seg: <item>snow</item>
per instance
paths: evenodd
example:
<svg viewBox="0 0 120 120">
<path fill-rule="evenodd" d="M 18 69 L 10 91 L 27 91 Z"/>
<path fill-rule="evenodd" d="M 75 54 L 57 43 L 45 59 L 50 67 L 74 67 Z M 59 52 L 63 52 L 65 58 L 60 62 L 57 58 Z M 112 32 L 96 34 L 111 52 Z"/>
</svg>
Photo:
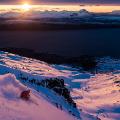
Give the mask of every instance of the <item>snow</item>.
<svg viewBox="0 0 120 120">
<path fill-rule="evenodd" d="M 0 75 L 0 120 L 36 120 L 62 120 L 60 119 L 67 120 L 75 120 L 75 118 L 74 118 L 68 114 L 58 109 L 51 104 L 40 96 L 40 94 L 36 92 L 36 94 L 31 88 L 31 92 L 30 96 L 31 96 L 29 101 L 25 101 L 19 98 L 20 94 L 23 90 L 29 89 L 28 88 L 20 83 L 13 74 L 7 74 L 5 75 Z M 34 113 L 33 111 L 34 109 Z M 47 112 L 48 111 L 50 112 Z"/>
<path fill-rule="evenodd" d="M 11 118 L 26 120 L 31 118 L 31 120 L 36 120 L 39 118 L 43 120 L 53 120 L 58 119 L 69 120 L 74 119 L 91 120 L 99 120 L 97 119 L 106 120 L 120 120 L 120 59 L 114 59 L 109 57 L 105 57 L 98 59 L 97 58 L 98 62 L 96 74 L 92 74 L 78 69 L 79 68 L 73 68 L 67 65 L 51 65 L 41 61 L 29 58 L 23 57 L 9 53 L 0 51 L 0 56 L 0 100 L 0 119 L 8 120 L 11 115 Z M 38 86 L 32 84 L 27 81 L 20 80 L 21 73 L 23 77 L 27 77 L 30 80 L 34 78 L 40 81 L 49 78 L 63 78 L 67 87 L 71 91 L 71 95 L 73 99 L 77 105 L 77 109 L 74 108 L 67 103 L 63 97 L 56 94 L 56 93 L 49 89 Z M 28 103 L 20 99 L 19 96 L 22 90 L 25 90 L 30 88 L 31 92 L 31 99 Z M 62 111 L 58 108 L 56 108 L 56 103 L 62 106 L 63 110 Z M 69 112 L 70 110 L 77 118 L 72 116 Z M 48 115 L 45 115 L 46 111 L 50 111 Z M 9 117 L 6 116 L 6 110 Z M 10 73 L 7 76 L 6 73 Z M 64 116 L 66 118 L 61 118 Z M 3 115 L 1 118 L 1 114 Z"/>
<path fill-rule="evenodd" d="M 45 79 L 48 78 L 57 78 L 55 77 L 65 78 L 66 76 L 66 84 L 70 84 L 67 77 L 69 76 L 64 74 L 67 74 L 62 72 L 52 67 L 48 64 L 44 62 L 32 59 L 27 58 L 12 54 L 3 52 L 0 52 L 0 74 L 11 73 L 15 75 L 21 82 L 29 87 L 33 88 L 38 91 L 44 94 L 44 95 L 41 96 L 45 97 L 43 98 L 50 102 L 55 106 L 56 103 L 62 106 L 63 110 L 67 112 L 67 114 L 70 110 L 75 116 L 80 117 L 80 114 L 78 110 L 67 103 L 63 97 L 56 95 L 57 94 L 53 92 L 46 88 L 41 87 L 34 85 L 30 85 L 32 84 L 28 82 L 30 81 L 25 81 L 21 79 L 21 77 L 28 78 L 28 80 L 35 79 L 40 81 Z"/>
<path fill-rule="evenodd" d="M 86 86 L 81 89 L 74 89 L 73 93 L 71 93 L 75 96 L 79 96 L 75 100 L 80 109 L 81 107 L 84 112 L 85 110 L 85 113 L 89 113 L 89 115 L 91 115 L 96 116 L 102 120 L 119 120 L 120 118 L 120 93 L 120 87 L 115 84 L 114 81 L 120 79 L 120 75 L 108 74 L 98 74 L 93 78 L 89 79 L 86 83 Z M 82 97 L 80 99 L 80 93 Z"/>
</svg>

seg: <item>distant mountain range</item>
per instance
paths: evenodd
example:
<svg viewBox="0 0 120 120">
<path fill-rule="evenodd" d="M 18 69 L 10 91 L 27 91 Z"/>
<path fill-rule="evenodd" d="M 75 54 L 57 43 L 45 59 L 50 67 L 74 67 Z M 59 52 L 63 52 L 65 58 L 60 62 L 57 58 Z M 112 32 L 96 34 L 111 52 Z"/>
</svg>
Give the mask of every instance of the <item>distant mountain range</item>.
<svg viewBox="0 0 120 120">
<path fill-rule="evenodd" d="M 101 27 L 120 27 L 120 11 L 118 10 L 113 11 L 108 13 L 96 13 L 90 12 L 84 9 L 83 9 L 79 11 L 74 12 L 76 11 L 37 11 L 21 12 L 9 11 L 5 12 L 1 12 L 0 15 L 0 25 L 4 25 L 5 26 L 1 26 L 1 28 L 6 27 L 5 25 L 14 24 L 14 25 L 19 24 L 32 24 L 33 29 L 35 28 L 40 29 L 38 26 L 42 24 L 43 26 L 41 27 L 47 26 L 47 30 L 48 29 L 48 25 L 50 25 L 51 24 L 54 29 L 55 26 L 56 30 L 58 28 L 63 28 L 61 29 L 68 28 L 89 28 L 94 27 L 92 28 Z M 60 27 L 63 25 L 64 25 L 64 27 Z M 50 30 L 51 28 L 51 26 L 49 26 Z M 69 26 L 72 25 L 71 27 Z M 61 26 L 58 26 L 59 25 Z M 38 27 L 35 27 L 36 26 Z"/>
</svg>

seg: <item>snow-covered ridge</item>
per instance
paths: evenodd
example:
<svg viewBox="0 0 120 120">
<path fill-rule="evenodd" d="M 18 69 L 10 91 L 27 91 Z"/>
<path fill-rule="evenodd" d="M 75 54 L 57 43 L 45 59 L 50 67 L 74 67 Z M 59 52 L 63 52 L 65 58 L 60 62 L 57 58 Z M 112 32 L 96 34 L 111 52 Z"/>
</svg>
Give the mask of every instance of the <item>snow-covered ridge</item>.
<svg viewBox="0 0 120 120">
<path fill-rule="evenodd" d="M 47 78 L 64 78 L 66 81 L 67 86 L 69 87 L 70 85 L 69 81 L 67 82 L 69 74 L 65 74 L 68 72 L 62 72 L 56 69 L 50 65 L 44 62 L 36 60 L 23 57 L 22 57 L 18 55 L 10 54 L 11 53 L 0 52 L 0 74 L 10 73 L 14 74 L 17 78 L 18 79 L 24 84 L 30 87 L 36 89 L 34 90 L 40 91 L 45 95 L 44 97 L 53 104 L 57 104 L 62 106 L 62 109 L 66 111 L 67 112 L 71 111 L 70 112 L 79 118 L 80 115 L 78 109 L 73 107 L 67 102 L 66 102 L 64 98 L 58 95 L 52 91 L 46 88 L 41 87 L 36 85 L 37 84 L 32 84 L 29 81 L 34 79 L 39 81 L 43 80 Z"/>
<path fill-rule="evenodd" d="M 62 119 L 67 120 L 74 120 L 76 119 L 66 113 L 56 108 L 43 98 L 38 92 L 33 92 L 35 91 L 29 88 L 31 91 L 30 95 L 30 99 L 29 101 L 25 101 L 21 99 L 20 100 L 20 95 L 22 91 L 28 89 L 27 87 L 23 85 L 18 81 L 14 75 L 10 74 L 5 74 L 7 75 L 0 75 L 0 120 L 13 120 L 11 119 L 18 120 L 57 120 L 55 119 L 60 120 Z M 34 109 L 34 113 L 33 111 Z M 50 112 L 47 112 L 48 111 Z"/>
<path fill-rule="evenodd" d="M 70 112 L 83 120 L 99 120 L 97 119 L 106 120 L 119 120 L 120 118 L 120 80 L 120 60 L 111 58 L 110 57 L 102 58 L 98 60 L 98 66 L 99 70 L 97 74 L 93 74 L 87 73 L 71 67 L 67 65 L 51 65 L 41 61 L 24 57 L 1 51 L 0 54 L 0 85 L 3 84 L 3 87 L 0 86 L 0 105 L 2 109 L 0 109 L 0 115 L 3 114 L 2 118 L 0 119 L 7 118 L 3 120 L 9 120 L 10 115 L 13 119 L 17 111 L 16 119 L 20 119 L 25 120 L 29 119 L 28 116 L 29 113 L 32 120 L 38 120 L 38 118 L 48 120 L 64 119 L 65 120 L 73 120 L 77 118 L 72 116 L 68 113 Z M 67 88 L 71 91 L 71 95 L 73 99 L 77 105 L 77 110 L 71 106 L 60 96 L 51 90 L 43 87 L 37 86 L 34 84 L 30 84 L 29 80 L 36 79 L 40 81 L 49 78 L 57 78 L 55 77 L 64 79 Z M 31 89 L 31 102 L 27 103 L 23 101 L 19 98 L 20 92 L 25 89 Z M 23 77 L 28 78 L 29 81 L 20 79 L 21 73 Z M 62 110 L 56 107 L 56 103 L 62 106 Z M 47 117 L 45 113 L 49 110 L 50 107 L 51 111 Z M 55 109 L 57 117 L 53 115 Z M 6 109 L 8 112 L 8 117 L 4 115 L 6 115 Z M 33 110 L 40 111 L 35 113 L 31 110 Z M 24 110 L 19 106 L 25 106 Z M 24 112 L 26 116 L 22 116 L 23 112 Z M 2 75 L 9 72 L 10 74 Z M 5 88 L 9 88 L 9 92 Z M 13 86 L 16 89 L 12 90 Z M 12 98 L 12 101 L 9 99 L 8 98 Z M 38 104 L 40 106 L 38 109 Z M 4 103 L 4 106 L 1 104 Z M 20 118 L 23 117 L 24 119 Z M 13 107 L 11 107 L 14 106 L 14 110 Z M 51 116 L 51 118 L 48 117 Z M 64 116 L 64 118 L 61 117 Z M 37 103 L 37 108 L 36 106 Z"/>
</svg>

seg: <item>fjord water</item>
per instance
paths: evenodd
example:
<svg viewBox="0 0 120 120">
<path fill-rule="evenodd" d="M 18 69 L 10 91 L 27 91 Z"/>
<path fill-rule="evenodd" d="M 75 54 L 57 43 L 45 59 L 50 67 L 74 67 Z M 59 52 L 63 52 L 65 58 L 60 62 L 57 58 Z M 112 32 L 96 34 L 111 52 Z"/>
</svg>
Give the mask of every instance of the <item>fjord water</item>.
<svg viewBox="0 0 120 120">
<path fill-rule="evenodd" d="M 120 54 L 120 29 L 117 29 L 114 28 L 110 29 L 87 29 L 75 30 L 71 30 L 51 31 L 1 31 L 0 34 L 0 47 L 2 47 L 8 48 L 6 47 L 25 48 L 32 49 L 34 50 L 41 53 L 48 53 L 52 54 L 52 53 L 60 55 L 69 56 L 91 55 L 104 55 L 119 56 Z"/>
</svg>

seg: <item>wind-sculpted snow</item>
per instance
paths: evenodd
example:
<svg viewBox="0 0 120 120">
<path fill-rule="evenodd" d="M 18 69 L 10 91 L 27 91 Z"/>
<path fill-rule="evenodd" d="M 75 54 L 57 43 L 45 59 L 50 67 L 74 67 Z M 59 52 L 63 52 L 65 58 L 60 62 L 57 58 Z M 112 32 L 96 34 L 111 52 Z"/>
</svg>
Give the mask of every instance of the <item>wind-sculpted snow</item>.
<svg viewBox="0 0 120 120">
<path fill-rule="evenodd" d="M 10 74 L 6 74 L 8 75 L 0 75 L 0 89 L 1 93 L 0 91 L 1 96 L 11 100 L 12 99 L 18 98 L 21 92 L 22 91 L 26 89 L 25 86 L 23 86 L 20 82 L 16 80 L 15 76 Z"/>
<path fill-rule="evenodd" d="M 69 115 L 72 114 L 83 120 L 119 120 L 120 118 L 120 60 L 118 59 L 114 59 L 109 57 L 97 59 L 98 61 L 97 69 L 96 74 L 92 74 L 78 70 L 77 68 L 73 68 L 67 65 L 51 65 L 41 61 L 24 57 L 23 57 L 5 52 L 0 52 L 0 74 L 12 73 L 14 75 L 8 74 L 3 77 L 7 79 L 8 80 L 3 80 L 0 75 L 0 81 L 1 79 L 0 85 L 3 84 L 10 85 L 10 87 L 8 87 L 9 91 L 5 90 L 6 89 L 1 90 L 0 88 L 0 91 L 4 91 L 2 93 L 2 98 L 4 95 L 4 99 L 6 99 L 10 98 L 8 102 L 9 104 L 11 97 L 15 102 L 15 106 L 17 103 L 18 100 L 23 107 L 23 103 L 25 104 L 25 114 L 27 118 L 28 112 L 30 113 L 31 113 L 29 110 L 34 108 L 32 106 L 39 112 L 40 110 L 39 115 L 46 113 L 49 109 L 47 105 L 50 104 L 50 106 L 56 110 L 60 112 L 60 114 L 56 113 L 56 115 L 59 117 L 54 119 L 58 119 L 59 118 L 64 119 L 58 116 L 66 115 L 63 117 L 67 117 L 69 111 Z M 36 80 L 40 81 L 49 78 L 57 78 L 64 79 L 65 84 L 70 91 L 72 98 L 76 104 L 77 108 L 70 106 L 64 98 L 48 88 L 42 87 L 35 84 L 31 84 L 33 83 L 28 81 L 35 80 Z M 26 103 L 23 101 L 19 99 L 19 95 L 21 91 L 21 90 L 28 89 L 28 88 L 32 90 L 32 95 L 30 104 Z M 17 112 L 17 116 L 21 116 L 23 112 L 20 107 L 14 109 L 21 112 Z M 6 107 L 8 104 L 4 106 L 1 105 L 3 110 L 4 111 L 4 109 L 3 108 L 5 108 L 10 112 L 9 115 L 11 114 L 11 109 L 7 108 Z M 69 117 L 71 118 L 65 118 L 65 120 L 69 120 L 72 119 L 70 115 Z M 52 115 L 51 111 L 48 115 L 48 119 L 50 114 L 51 118 L 53 114 Z M 13 86 L 16 88 L 14 90 L 10 89 L 12 88 L 11 86 Z M 43 107 L 42 105 L 44 101 L 46 105 Z M 36 103 L 39 108 L 40 105 L 40 109 L 35 107 Z M 34 112 L 32 112 L 31 116 L 29 117 L 35 118 L 32 116 Z M 37 118 L 43 116 L 38 116 L 37 112 L 36 111 Z M 16 76 L 19 81 L 18 82 L 15 78 L 15 77 Z M 61 108 L 62 105 L 62 111 L 59 111 Z M 44 112 L 43 113 L 42 108 L 44 108 Z M 48 120 L 55 120 L 52 118 Z M 6 119 L 10 120 L 7 117 Z M 15 81 L 15 83 L 13 79 L 15 79 Z M 35 97 L 37 94 L 37 98 Z M 14 96 L 13 98 L 10 96 Z M 2 111 L 0 108 L 0 112 Z M 26 111 L 27 109 L 28 111 L 27 113 Z M 27 87 L 23 86 L 26 85 Z M 13 106 L 13 104 L 10 105 Z M 37 90 L 38 92 L 35 91 Z M 1 93 L 0 96 L 1 98 Z"/>
<path fill-rule="evenodd" d="M 78 117 L 80 116 L 79 111 L 75 108 L 68 104 L 63 97 L 60 96 L 55 94 L 55 93 L 45 88 L 40 87 L 30 83 L 29 81 L 34 79 L 40 81 L 49 78 L 54 78 L 58 77 L 63 78 L 66 80 L 66 85 L 67 83 L 69 87 L 71 83 L 72 85 L 72 82 L 67 81 L 69 77 L 69 74 L 67 74 L 58 70 L 53 67 L 52 67 L 48 64 L 44 62 L 27 58 L 12 54 L 8 53 L 1 52 L 0 58 L 0 74 L 11 73 L 15 75 L 21 82 L 30 87 L 36 89 L 34 90 L 40 91 L 44 94 L 45 94 L 47 100 L 49 98 L 52 103 L 54 104 L 58 103 L 57 104 L 62 106 L 62 110 L 63 109 L 68 112 L 71 111 L 72 113 L 73 114 Z"/>
<path fill-rule="evenodd" d="M 67 120 L 74 120 L 76 119 L 66 113 L 56 108 L 47 101 L 37 92 L 23 85 L 16 79 L 14 75 L 10 74 L 5 74 L 7 75 L 0 75 L 0 120 L 62 120 L 60 119 Z M 30 96 L 30 100 L 29 101 L 25 101 L 21 99 L 20 100 L 20 95 L 23 90 L 26 90 L 29 89 L 31 90 Z"/>
<path fill-rule="evenodd" d="M 116 74 L 110 73 L 106 74 L 102 73 L 104 74 L 96 74 L 95 77 L 92 78 L 87 81 L 86 82 L 86 87 L 84 87 L 81 89 L 76 89 L 73 91 L 73 95 L 75 96 L 77 105 L 78 103 L 79 108 L 83 108 L 83 110 L 90 114 L 94 116 L 95 115 L 101 120 L 118 120 L 120 119 L 120 74 Z M 119 81 L 119 83 L 117 82 L 117 85 L 115 81 L 118 81 Z M 82 97 L 79 96 L 81 95 Z"/>
</svg>

